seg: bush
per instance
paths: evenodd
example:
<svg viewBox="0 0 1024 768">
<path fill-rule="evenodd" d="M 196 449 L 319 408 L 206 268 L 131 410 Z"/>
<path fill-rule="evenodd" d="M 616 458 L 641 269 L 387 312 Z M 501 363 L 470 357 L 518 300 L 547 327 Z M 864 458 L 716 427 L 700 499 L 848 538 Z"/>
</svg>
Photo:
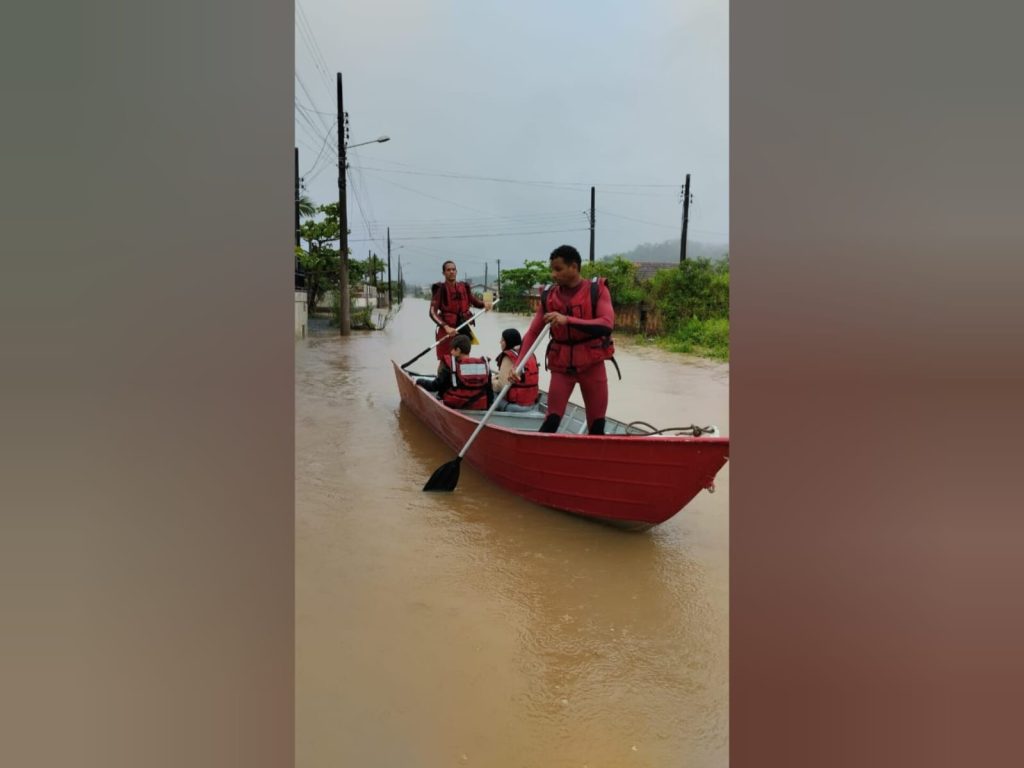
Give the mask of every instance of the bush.
<svg viewBox="0 0 1024 768">
<path fill-rule="evenodd" d="M 638 303 L 644 299 L 645 292 L 637 277 L 637 268 L 635 264 L 618 254 L 613 259 L 591 263 L 586 261 L 582 266 L 581 274 L 586 280 L 596 276 L 605 277 L 608 281 L 608 285 L 613 305 L 618 306 Z"/>
<path fill-rule="evenodd" d="M 673 351 L 697 354 L 721 360 L 729 360 L 729 318 L 714 318 L 706 320 L 692 318 L 674 331 L 665 341 L 665 346 Z"/>
<path fill-rule="evenodd" d="M 667 329 L 672 330 L 678 328 L 692 318 L 703 320 L 714 318 L 727 318 L 729 311 L 729 273 L 728 262 L 712 263 L 709 259 L 685 260 L 677 268 L 659 271 L 651 281 L 651 299 L 661 314 Z"/>
</svg>

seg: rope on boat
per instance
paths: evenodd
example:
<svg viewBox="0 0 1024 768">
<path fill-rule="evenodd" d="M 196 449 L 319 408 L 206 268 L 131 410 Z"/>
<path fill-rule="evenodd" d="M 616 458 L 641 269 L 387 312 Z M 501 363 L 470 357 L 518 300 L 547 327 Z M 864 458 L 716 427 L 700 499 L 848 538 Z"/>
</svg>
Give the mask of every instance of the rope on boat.
<svg viewBox="0 0 1024 768">
<path fill-rule="evenodd" d="M 686 434 L 695 437 L 705 434 L 709 434 L 714 432 L 715 428 L 711 426 L 702 427 L 692 424 L 686 427 L 675 427 L 659 429 L 644 421 L 633 421 L 626 425 L 627 430 L 634 428 L 638 429 L 642 427 L 650 431 L 640 433 L 645 436 L 671 433 Z"/>
</svg>

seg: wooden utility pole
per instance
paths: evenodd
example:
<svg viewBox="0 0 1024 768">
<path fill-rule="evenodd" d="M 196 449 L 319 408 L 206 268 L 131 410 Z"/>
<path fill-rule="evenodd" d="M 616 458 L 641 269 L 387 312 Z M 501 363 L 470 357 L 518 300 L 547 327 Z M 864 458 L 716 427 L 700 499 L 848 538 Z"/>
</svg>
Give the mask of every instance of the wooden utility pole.
<svg viewBox="0 0 1024 768">
<path fill-rule="evenodd" d="M 590 237 L 589 260 L 590 262 L 594 262 L 595 258 L 595 187 L 591 186 L 590 207 Z"/>
<path fill-rule="evenodd" d="M 686 174 L 685 183 L 683 190 L 683 204 L 682 225 L 680 255 L 680 264 L 684 261 L 686 257 L 687 234 L 688 220 L 688 211 L 690 199 L 690 174 Z"/>
<path fill-rule="evenodd" d="M 295 146 L 294 153 L 295 197 L 294 215 L 295 221 L 295 245 L 300 248 L 300 213 L 299 209 L 300 191 L 299 168 L 299 148 Z"/>
<path fill-rule="evenodd" d="M 343 96 L 342 75 L 339 71 L 337 75 L 337 95 L 338 155 L 339 221 L 339 277 L 338 281 L 339 319 L 339 327 L 340 335 L 345 336 L 351 335 L 351 305 L 349 293 L 349 275 L 346 181 L 346 146 L 348 123 L 343 106 Z"/>
<path fill-rule="evenodd" d="M 390 309 L 392 305 L 392 284 L 391 261 L 391 252 L 390 229 L 388 226 L 387 231 L 387 270 L 388 278 L 387 276 L 388 286 L 388 308 Z"/>
<path fill-rule="evenodd" d="M 295 197 L 294 211 L 295 225 L 295 244 L 297 248 L 301 247 L 300 211 L 299 210 L 300 190 L 299 167 L 299 148 L 295 146 L 294 151 Z M 305 280 L 304 271 L 298 256 L 296 253 L 295 258 L 295 269 L 294 286 L 296 289 L 305 287 Z"/>
</svg>

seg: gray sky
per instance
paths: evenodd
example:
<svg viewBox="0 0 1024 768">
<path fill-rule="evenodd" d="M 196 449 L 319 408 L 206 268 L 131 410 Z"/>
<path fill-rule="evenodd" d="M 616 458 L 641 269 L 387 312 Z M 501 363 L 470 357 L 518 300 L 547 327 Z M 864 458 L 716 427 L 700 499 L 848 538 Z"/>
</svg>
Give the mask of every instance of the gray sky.
<svg viewBox="0 0 1024 768">
<path fill-rule="evenodd" d="M 348 203 L 351 248 L 355 258 L 386 254 L 385 226 L 391 228 L 393 261 L 400 253 L 407 280 L 417 281 L 436 274 L 445 258 L 455 259 L 462 275 L 482 273 L 484 261 L 507 268 L 540 258 L 563 242 L 575 245 L 587 259 L 590 185 L 596 186 L 596 255 L 625 252 L 642 243 L 679 239 L 681 219 L 681 187 L 686 173 L 691 173 L 690 241 L 728 242 L 728 4 L 723 0 L 634 0 L 630 2 L 589 2 L 465 0 L 376 0 L 372 3 L 296 0 L 296 140 L 307 193 L 316 204 L 337 200 L 336 73 L 342 72 L 351 145 L 388 134 L 391 142 L 350 149 Z"/>
</svg>

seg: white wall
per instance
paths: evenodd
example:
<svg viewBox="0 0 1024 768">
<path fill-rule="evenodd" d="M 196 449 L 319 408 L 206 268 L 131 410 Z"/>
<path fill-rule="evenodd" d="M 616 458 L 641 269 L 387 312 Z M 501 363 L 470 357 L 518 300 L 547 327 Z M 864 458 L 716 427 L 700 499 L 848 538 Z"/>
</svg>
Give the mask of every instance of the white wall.
<svg viewBox="0 0 1024 768">
<path fill-rule="evenodd" d="M 306 291 L 294 291 L 295 299 L 295 338 L 304 338 L 307 334 L 307 326 L 308 316 Z"/>
</svg>

